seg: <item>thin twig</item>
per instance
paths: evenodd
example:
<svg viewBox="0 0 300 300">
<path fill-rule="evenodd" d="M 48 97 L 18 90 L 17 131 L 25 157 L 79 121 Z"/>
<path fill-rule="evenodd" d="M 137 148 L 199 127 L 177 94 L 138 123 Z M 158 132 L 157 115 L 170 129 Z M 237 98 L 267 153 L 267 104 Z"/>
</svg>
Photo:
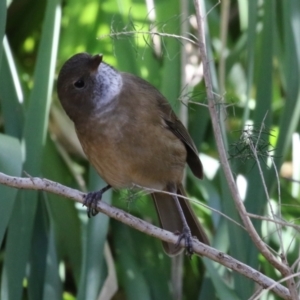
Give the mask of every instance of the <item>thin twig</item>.
<svg viewBox="0 0 300 300">
<path fill-rule="evenodd" d="M 185 196 L 181 195 L 175 195 L 178 197 L 194 203 L 207 209 L 225 218 L 229 221 L 233 223 L 244 230 L 246 230 L 247 229 L 235 220 L 231 218 L 217 209 L 215 209 L 199 201 L 191 199 Z M 173 196 L 175 194 L 167 191 L 163 191 L 151 188 L 152 189 L 148 188 L 137 185 L 134 186 L 138 188 L 138 189 L 142 189 L 145 191 L 146 191 L 151 194 L 151 193 L 156 192 L 162 193 Z"/>
<path fill-rule="evenodd" d="M 293 279 L 292 281 L 294 282 L 294 278 L 299 276 L 300 274 L 300 272 L 292 274 L 291 274 L 288 276 L 287 276 L 276 282 L 276 284 L 283 282 L 288 281 L 292 279 Z M 271 290 L 273 288 L 271 287 L 266 287 L 263 291 L 262 289 L 258 295 L 256 295 L 256 297 L 252 300 L 258 300 L 262 298 L 263 294 L 264 294 Z M 296 294 L 295 294 L 292 299 L 294 300 L 295 298 L 295 300 L 299 299 L 298 295 Z"/>
<path fill-rule="evenodd" d="M 253 300 L 257 299 L 257 296 L 260 295 L 263 290 L 262 286 L 261 288 L 260 286 L 255 292 L 248 300 Z"/>
<path fill-rule="evenodd" d="M 293 182 L 298 183 L 300 184 L 300 181 L 292 178 L 286 177 L 283 176 L 282 178 L 289 181 Z"/>
<path fill-rule="evenodd" d="M 292 276 L 291 269 L 289 268 L 284 249 L 283 244 L 281 231 L 279 226 L 276 222 L 275 224 L 276 228 L 276 233 L 277 231 L 280 243 L 280 246 L 282 250 L 281 258 L 284 265 L 288 268 L 289 272 L 289 273 L 285 275 L 283 274 L 286 279 L 287 277 L 287 282 L 291 295 L 292 295 L 292 299 L 298 299 L 298 298 L 295 281 L 294 280 L 294 276 Z M 251 139 L 249 141 L 249 145 L 252 151 L 256 161 L 259 171 L 262 182 L 265 192 L 267 200 L 269 204 L 270 210 L 273 217 L 275 220 L 275 214 L 272 207 L 269 196 L 264 177 L 263 173 L 257 153 L 255 148 Z"/>
<path fill-rule="evenodd" d="M 278 209 L 279 213 L 278 214 L 280 219 L 282 218 L 281 209 L 281 203 L 282 205 L 281 196 L 281 192 L 280 183 L 279 174 L 274 160 L 271 156 L 271 161 L 274 169 L 277 181 L 278 193 L 278 201 L 279 211 Z"/>
<path fill-rule="evenodd" d="M 264 117 L 262 121 L 257 140 L 254 147 L 253 141 L 250 137 L 248 140 L 248 144 L 254 156 L 258 168 L 265 194 L 269 207 L 269 208 L 274 220 L 276 216 L 273 209 L 272 203 L 271 203 L 268 191 L 263 172 L 257 153 L 257 147 L 260 141 L 261 134 L 265 125 L 265 120 L 268 112 L 267 112 Z M 277 223 L 275 223 L 276 229 L 277 234 L 278 232 L 278 237 L 280 242 L 280 246 L 282 250 L 283 254 L 285 252 L 282 239 L 282 234 L 281 229 Z M 274 166 L 276 171 L 274 172 L 278 171 L 277 170 L 276 166 Z M 280 183 L 278 183 L 279 185 L 279 191 L 280 189 Z"/>
<path fill-rule="evenodd" d="M 259 134 L 257 138 L 257 140 L 255 146 L 255 153 L 257 149 L 257 147 L 258 145 L 260 140 L 261 134 L 262 133 L 265 126 L 265 120 L 267 116 L 268 112 L 268 110 L 265 114 L 263 119 L 261 125 L 259 132 Z"/>
<path fill-rule="evenodd" d="M 147 31 L 141 31 L 135 30 L 137 31 L 127 31 L 115 32 L 108 34 L 99 36 L 98 39 L 102 39 L 108 37 L 112 38 L 121 36 L 136 35 L 136 34 L 141 35 L 145 35 L 154 36 L 156 35 L 162 37 L 175 38 L 175 39 L 187 41 L 195 45 L 197 45 L 197 42 L 190 39 L 186 37 L 180 35 L 164 33 L 165 32 Z"/>
<path fill-rule="evenodd" d="M 298 225 L 296 225 L 286 221 L 277 220 L 272 218 L 269 218 L 264 216 L 256 215 L 251 213 L 247 213 L 248 216 L 252 218 L 254 218 L 260 220 L 276 223 L 282 225 L 282 226 L 291 227 L 300 232 L 300 226 Z"/>
</svg>

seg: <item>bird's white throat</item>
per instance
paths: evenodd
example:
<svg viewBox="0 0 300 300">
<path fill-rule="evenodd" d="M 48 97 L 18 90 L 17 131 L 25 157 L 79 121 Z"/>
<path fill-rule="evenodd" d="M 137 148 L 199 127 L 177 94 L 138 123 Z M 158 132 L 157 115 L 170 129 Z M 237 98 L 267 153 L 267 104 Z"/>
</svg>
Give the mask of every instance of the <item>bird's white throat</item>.
<svg viewBox="0 0 300 300">
<path fill-rule="evenodd" d="M 111 102 L 120 92 L 122 88 L 123 82 L 121 74 L 112 67 L 103 62 L 101 62 L 98 68 L 96 78 L 98 86 L 97 93 L 99 95 L 95 95 L 100 101 L 99 105 L 104 106 L 105 106 Z"/>
</svg>

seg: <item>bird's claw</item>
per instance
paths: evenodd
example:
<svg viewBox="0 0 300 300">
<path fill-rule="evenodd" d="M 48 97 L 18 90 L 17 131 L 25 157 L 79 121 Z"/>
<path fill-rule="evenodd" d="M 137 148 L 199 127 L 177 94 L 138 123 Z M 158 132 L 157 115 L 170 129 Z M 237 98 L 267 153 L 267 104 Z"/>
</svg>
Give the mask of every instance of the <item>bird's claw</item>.
<svg viewBox="0 0 300 300">
<path fill-rule="evenodd" d="M 194 252 L 193 249 L 193 244 L 191 232 L 189 228 L 190 227 L 184 227 L 182 233 L 180 233 L 176 244 L 176 247 L 179 247 L 181 240 L 183 240 L 184 238 L 185 243 L 186 255 L 190 258 L 191 258 Z"/>
<path fill-rule="evenodd" d="M 97 205 L 98 201 L 101 201 L 103 192 L 100 190 L 101 191 L 94 192 L 90 192 L 87 194 L 86 195 L 83 205 L 86 206 L 87 206 L 87 213 L 89 218 L 90 218 L 98 214 Z"/>
</svg>

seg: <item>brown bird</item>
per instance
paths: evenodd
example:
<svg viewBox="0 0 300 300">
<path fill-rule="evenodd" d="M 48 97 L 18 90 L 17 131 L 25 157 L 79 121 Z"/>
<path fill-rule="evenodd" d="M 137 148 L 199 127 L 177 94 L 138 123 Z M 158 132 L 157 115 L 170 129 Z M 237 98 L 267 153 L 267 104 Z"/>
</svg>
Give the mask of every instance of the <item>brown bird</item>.
<svg viewBox="0 0 300 300">
<path fill-rule="evenodd" d="M 98 192 L 92 192 L 87 195 L 85 203 L 88 207 L 88 216 L 97 214 L 96 207 L 104 192 L 111 187 L 117 189 L 137 187 L 169 192 L 174 195 L 157 192 L 151 193 L 163 229 L 179 234 L 177 246 L 163 241 L 164 249 L 168 255 L 177 255 L 181 250 L 178 246 L 179 242 L 184 239 L 187 252 L 190 256 L 193 252 L 192 236 L 196 236 L 200 241 L 208 244 L 208 240 L 204 231 L 187 200 L 176 195 L 186 196 L 182 183 L 183 175 L 186 161 L 196 177 L 203 179 L 203 169 L 196 147 L 186 129 L 172 110 L 171 106 L 159 91 L 143 79 L 128 73 L 120 72 L 102 61 L 102 55 L 92 55 L 85 53 L 79 53 L 70 58 L 63 66 L 60 72 L 57 85 L 59 98 L 63 107 L 67 114 L 74 123 L 79 140 L 88 159 L 108 185 Z"/>
</svg>

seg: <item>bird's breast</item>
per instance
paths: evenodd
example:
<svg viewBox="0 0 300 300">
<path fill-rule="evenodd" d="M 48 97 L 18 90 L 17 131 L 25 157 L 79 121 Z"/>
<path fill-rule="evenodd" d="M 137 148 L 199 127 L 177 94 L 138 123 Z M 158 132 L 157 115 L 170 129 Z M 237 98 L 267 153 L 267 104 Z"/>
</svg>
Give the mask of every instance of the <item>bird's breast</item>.
<svg viewBox="0 0 300 300">
<path fill-rule="evenodd" d="M 186 150 L 182 142 L 169 130 L 164 126 L 164 122 L 158 118 L 144 118 L 138 114 L 119 109 L 113 113 L 108 117 L 99 119 L 94 118 L 93 122 L 88 123 L 84 132 L 77 130 L 78 137 L 89 160 L 103 179 L 114 188 L 128 188 L 136 186 L 163 190 L 169 182 L 181 182 L 186 159 Z"/>
</svg>

